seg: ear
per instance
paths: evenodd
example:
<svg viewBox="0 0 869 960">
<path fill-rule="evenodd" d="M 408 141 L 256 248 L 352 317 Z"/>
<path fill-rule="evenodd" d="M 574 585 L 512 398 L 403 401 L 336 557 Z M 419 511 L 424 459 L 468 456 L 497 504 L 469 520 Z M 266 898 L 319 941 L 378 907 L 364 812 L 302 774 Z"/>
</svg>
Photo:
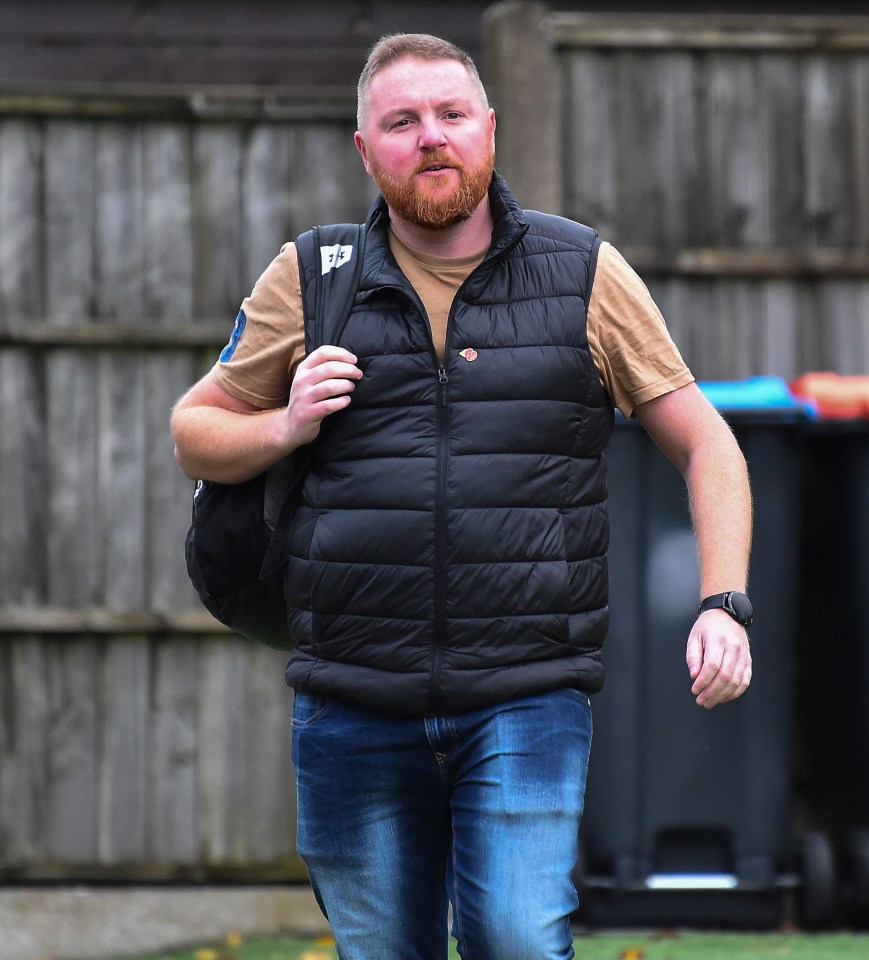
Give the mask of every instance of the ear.
<svg viewBox="0 0 869 960">
<path fill-rule="evenodd" d="M 356 131 L 354 135 L 354 143 L 361 157 L 367 173 L 370 175 L 371 172 L 364 139 L 360 131 Z"/>
<path fill-rule="evenodd" d="M 491 107 L 489 110 L 489 116 L 490 132 L 492 140 L 494 146 L 494 141 L 496 126 L 496 118 L 494 110 Z"/>
</svg>

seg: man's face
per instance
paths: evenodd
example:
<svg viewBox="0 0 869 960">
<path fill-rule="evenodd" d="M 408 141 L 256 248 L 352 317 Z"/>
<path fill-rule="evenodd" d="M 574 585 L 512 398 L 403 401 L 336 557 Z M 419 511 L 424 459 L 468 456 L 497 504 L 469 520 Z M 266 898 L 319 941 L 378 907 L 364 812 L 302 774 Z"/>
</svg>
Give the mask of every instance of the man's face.
<svg viewBox="0 0 869 960">
<path fill-rule="evenodd" d="M 479 89 L 462 64 L 451 60 L 426 61 L 408 57 L 379 71 L 371 82 L 363 130 L 356 133 L 356 143 L 367 169 L 394 214 L 414 224 L 433 229 L 447 227 L 469 218 L 486 195 L 494 166 L 494 113 L 483 103 Z"/>
</svg>

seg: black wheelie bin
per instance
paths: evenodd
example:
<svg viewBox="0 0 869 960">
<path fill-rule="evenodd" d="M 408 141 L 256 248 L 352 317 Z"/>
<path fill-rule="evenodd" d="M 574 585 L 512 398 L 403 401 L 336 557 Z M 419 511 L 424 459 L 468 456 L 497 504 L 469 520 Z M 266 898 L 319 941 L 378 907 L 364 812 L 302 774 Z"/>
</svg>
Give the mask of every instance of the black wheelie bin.
<svg viewBox="0 0 869 960">
<path fill-rule="evenodd" d="M 799 715 L 798 777 L 808 817 L 832 836 L 841 878 L 841 919 L 857 927 L 869 927 L 869 685 L 869 427 L 869 378 L 840 378 L 834 395 L 825 395 L 824 382 L 818 384 L 821 418 L 810 426 L 806 442 L 806 487 L 800 592 L 802 612 L 799 634 L 798 688 L 803 709 Z M 856 388 L 862 379 L 862 403 L 856 389 L 848 396 L 849 379 Z M 801 385 L 810 396 L 813 378 L 807 374 Z"/>
<path fill-rule="evenodd" d="M 695 704 L 685 661 L 686 640 L 697 615 L 699 572 L 684 480 L 637 423 L 620 419 L 608 452 L 610 487 L 610 629 L 605 648 L 607 679 L 604 690 L 593 698 L 594 738 L 576 878 L 581 898 L 577 921 L 593 926 L 626 924 L 746 926 L 760 928 L 780 922 L 787 892 L 802 886 L 791 815 L 791 756 L 799 526 L 802 492 L 802 442 L 808 416 L 804 406 L 794 402 L 783 381 L 762 377 L 745 383 L 702 385 L 730 423 L 749 464 L 756 512 L 749 590 L 756 611 L 751 629 L 755 678 L 743 698 L 706 712 Z M 808 879 L 820 912 L 833 896 L 830 854 Z"/>
</svg>

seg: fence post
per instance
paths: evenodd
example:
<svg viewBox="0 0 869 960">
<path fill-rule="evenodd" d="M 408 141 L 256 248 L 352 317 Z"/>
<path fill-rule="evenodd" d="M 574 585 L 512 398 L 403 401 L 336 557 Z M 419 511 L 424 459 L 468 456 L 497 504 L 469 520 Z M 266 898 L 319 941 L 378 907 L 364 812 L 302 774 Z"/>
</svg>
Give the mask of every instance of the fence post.
<svg viewBox="0 0 869 960">
<path fill-rule="evenodd" d="M 562 212 L 562 168 L 561 145 L 557 120 L 559 95 L 556 59 L 541 24 L 548 11 L 545 3 L 507 0 L 486 9 L 482 19 L 485 81 L 492 105 L 497 113 L 497 166 L 507 179 L 523 206 L 557 214 Z"/>
</svg>

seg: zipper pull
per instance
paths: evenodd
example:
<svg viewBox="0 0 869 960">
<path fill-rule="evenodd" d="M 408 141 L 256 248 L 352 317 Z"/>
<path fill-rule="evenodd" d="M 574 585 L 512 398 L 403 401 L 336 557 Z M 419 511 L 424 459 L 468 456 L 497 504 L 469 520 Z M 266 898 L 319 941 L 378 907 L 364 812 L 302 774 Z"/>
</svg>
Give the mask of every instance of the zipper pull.
<svg viewBox="0 0 869 960">
<path fill-rule="evenodd" d="M 442 363 L 438 368 L 438 379 L 441 389 L 441 405 L 445 407 L 447 404 L 447 387 L 449 380 L 445 366 Z"/>
</svg>

